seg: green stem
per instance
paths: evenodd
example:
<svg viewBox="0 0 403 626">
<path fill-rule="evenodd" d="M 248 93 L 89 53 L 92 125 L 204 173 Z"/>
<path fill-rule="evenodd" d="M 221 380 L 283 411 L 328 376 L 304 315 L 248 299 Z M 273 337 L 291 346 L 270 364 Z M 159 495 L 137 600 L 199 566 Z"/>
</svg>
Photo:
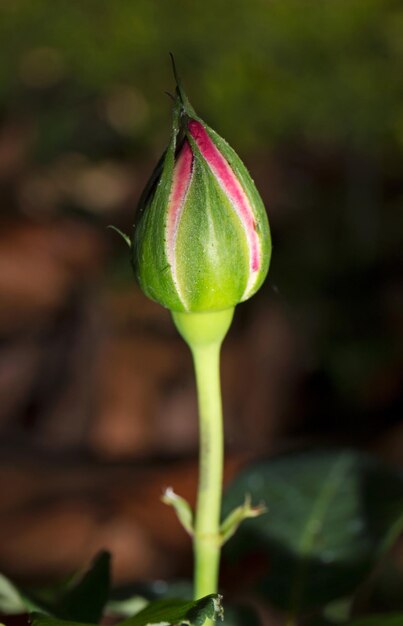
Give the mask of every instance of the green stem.
<svg viewBox="0 0 403 626">
<path fill-rule="evenodd" d="M 199 598 L 209 594 L 217 592 L 220 551 L 220 540 L 219 531 L 221 508 L 223 461 L 223 433 L 221 399 L 219 371 L 220 343 L 215 343 L 205 347 L 197 348 L 192 350 L 195 369 L 198 398 L 200 431 L 199 482 L 195 521 L 194 549 L 195 553 L 195 597 Z"/>
<path fill-rule="evenodd" d="M 190 314 L 174 313 L 173 318 L 179 331 L 191 349 L 195 368 L 199 412 L 200 432 L 199 482 L 195 521 L 194 543 L 195 565 L 194 595 L 196 599 L 212 593 L 216 593 L 218 588 L 218 576 L 221 546 L 220 531 L 223 460 L 223 430 L 219 366 L 221 344 L 232 321 L 233 309 L 211 313 Z"/>
</svg>

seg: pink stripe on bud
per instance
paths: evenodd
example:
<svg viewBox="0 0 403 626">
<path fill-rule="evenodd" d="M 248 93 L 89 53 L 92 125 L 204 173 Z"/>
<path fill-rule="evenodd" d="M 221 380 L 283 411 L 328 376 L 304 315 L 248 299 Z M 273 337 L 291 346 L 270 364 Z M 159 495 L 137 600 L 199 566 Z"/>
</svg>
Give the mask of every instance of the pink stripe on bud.
<svg viewBox="0 0 403 626">
<path fill-rule="evenodd" d="M 256 222 L 250 202 L 241 185 L 230 166 L 213 142 L 202 124 L 195 120 L 190 120 L 188 124 L 189 131 L 200 151 L 237 213 L 242 223 L 246 233 L 250 255 L 250 268 L 251 272 L 246 290 L 246 294 L 253 285 L 255 280 L 255 275 L 260 266 L 260 244 L 257 232 Z"/>
<path fill-rule="evenodd" d="M 172 275 L 179 297 L 181 296 L 176 274 L 175 246 L 179 223 L 183 210 L 192 176 L 193 155 L 188 141 L 185 140 L 174 167 L 172 185 L 168 204 L 167 223 L 166 249 L 168 261 L 171 267 Z"/>
</svg>

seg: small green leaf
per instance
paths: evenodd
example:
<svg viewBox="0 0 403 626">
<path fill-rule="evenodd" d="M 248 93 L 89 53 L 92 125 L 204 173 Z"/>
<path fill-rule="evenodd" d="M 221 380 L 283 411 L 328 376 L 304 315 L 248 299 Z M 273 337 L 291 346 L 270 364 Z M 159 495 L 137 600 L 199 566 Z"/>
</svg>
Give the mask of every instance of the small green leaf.
<svg viewBox="0 0 403 626">
<path fill-rule="evenodd" d="M 255 507 L 252 507 L 251 502 L 251 498 L 248 493 L 245 497 L 244 504 L 237 507 L 225 518 L 220 527 L 220 531 L 222 546 L 230 538 L 233 536 L 240 525 L 244 520 L 257 517 L 268 511 L 264 504 L 261 504 Z"/>
<path fill-rule="evenodd" d="M 187 601 L 171 599 L 153 601 L 144 609 L 134 616 L 122 622 L 117 626 L 178 626 L 182 625 L 195 626 L 202 626 L 207 619 L 223 619 L 223 610 L 221 604 L 221 596 L 213 594 L 192 602 Z M 81 622 L 67 621 L 41 614 L 36 613 L 31 616 L 31 622 L 32 626 L 90 626 L 90 624 Z"/>
<path fill-rule="evenodd" d="M 175 493 L 171 487 L 168 487 L 165 491 L 161 499 L 163 503 L 173 507 L 181 524 L 190 535 L 193 535 L 194 530 L 193 523 L 193 512 L 188 502 L 183 498 Z"/>
</svg>

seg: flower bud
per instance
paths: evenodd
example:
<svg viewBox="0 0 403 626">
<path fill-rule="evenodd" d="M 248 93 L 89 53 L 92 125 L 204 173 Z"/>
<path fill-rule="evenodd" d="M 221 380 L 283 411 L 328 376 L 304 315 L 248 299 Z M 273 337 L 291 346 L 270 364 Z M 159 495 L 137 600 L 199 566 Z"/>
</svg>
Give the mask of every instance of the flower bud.
<svg viewBox="0 0 403 626">
<path fill-rule="evenodd" d="M 181 87 L 178 84 L 173 115 L 172 133 L 169 145 L 156 168 L 141 198 L 132 243 L 133 263 L 138 282 L 145 294 L 173 311 L 180 312 L 217 311 L 233 307 L 251 296 L 259 289 L 267 274 L 271 252 L 270 230 L 264 205 L 246 168 L 232 148 L 196 115 Z"/>
</svg>

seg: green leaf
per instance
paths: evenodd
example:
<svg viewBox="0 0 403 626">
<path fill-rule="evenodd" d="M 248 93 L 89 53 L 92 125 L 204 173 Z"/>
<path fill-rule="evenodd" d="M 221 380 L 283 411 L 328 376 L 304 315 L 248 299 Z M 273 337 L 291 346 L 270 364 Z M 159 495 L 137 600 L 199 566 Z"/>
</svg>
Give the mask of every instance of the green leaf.
<svg viewBox="0 0 403 626">
<path fill-rule="evenodd" d="M 192 626 L 201 626 L 209 618 L 215 620 L 219 618 L 223 619 L 223 610 L 221 604 L 221 595 L 212 594 L 196 601 L 185 602 L 182 600 L 171 599 L 159 600 L 152 602 L 135 616 L 124 621 L 118 626 L 145 626 L 161 624 L 165 624 L 174 626 L 182 624 L 188 624 Z"/>
<path fill-rule="evenodd" d="M 106 614 L 111 614 L 119 616 L 122 618 L 135 615 L 152 601 L 170 598 L 174 599 L 181 598 L 189 601 L 193 599 L 193 585 L 190 581 L 182 580 L 168 582 L 160 580 L 143 583 L 139 583 L 114 589 L 111 592 L 109 600 L 106 607 Z"/>
<path fill-rule="evenodd" d="M 4 575 L 0 574 L 0 612 L 9 615 L 17 614 L 35 610 L 47 610 L 45 603 L 33 598 L 28 592 L 18 588 Z"/>
<path fill-rule="evenodd" d="M 6 614 L 16 614 L 26 612 L 26 605 L 19 590 L 14 586 L 12 582 L 7 579 L 4 575 L 0 574 L 0 612 Z"/>
<path fill-rule="evenodd" d="M 23 600 L 19 591 L 4 575 L 0 574 L 0 612 L 7 614 L 16 614 L 25 612 L 26 608 Z"/>
<path fill-rule="evenodd" d="M 123 616 L 133 615 L 143 608 L 151 600 L 173 598 L 182 598 L 188 600 L 192 600 L 193 589 L 193 585 L 190 581 L 182 580 L 166 582 L 160 580 L 144 585 L 138 585 L 112 590 L 112 597 L 107 606 L 107 613 Z M 223 626 L 259 626 L 260 623 L 254 609 L 246 605 L 230 604 L 226 602 Z M 131 605 L 133 610 L 130 611 Z"/>
<path fill-rule="evenodd" d="M 234 560 L 247 553 L 258 553 L 266 559 L 267 568 L 256 583 L 257 588 L 273 603 L 296 614 L 306 607 L 320 606 L 337 598 L 349 595 L 361 581 L 401 526 L 403 518 L 403 479 L 394 470 L 365 455 L 346 450 L 342 451 L 308 451 L 284 455 L 255 465 L 245 470 L 230 487 L 225 497 L 225 510 L 230 511 L 244 492 L 250 493 L 253 499 L 267 504 L 271 514 L 246 521 L 227 548 L 227 557 Z"/>
<path fill-rule="evenodd" d="M 191 626 L 202 626 L 207 618 L 214 619 L 223 618 L 223 610 L 221 604 L 221 596 L 212 594 L 196 601 L 186 601 L 173 599 L 159 600 L 152 602 L 135 616 L 121 622 L 118 626 L 155 626 L 159 625 L 170 626 L 178 626 L 184 624 Z M 33 615 L 31 620 L 32 626 L 90 626 L 88 624 L 62 620 L 37 613 Z"/>
<path fill-rule="evenodd" d="M 110 554 L 104 551 L 98 554 L 95 558 L 90 568 L 82 575 L 77 577 L 77 579 L 52 610 L 52 614 L 62 619 L 74 621 L 96 623 L 100 620 L 103 610 L 108 598 L 110 583 Z"/>
<path fill-rule="evenodd" d="M 91 566 L 84 574 L 80 573 L 73 577 L 66 586 L 65 582 L 61 585 L 57 585 L 44 591 L 38 590 L 32 592 L 18 588 L 9 580 L 5 576 L 0 574 L 0 611 L 6 614 L 13 614 L 36 611 L 49 614 L 62 619 L 95 623 L 99 621 L 108 598 L 110 580 L 110 555 L 106 552 L 101 552 L 95 558 Z"/>
</svg>

